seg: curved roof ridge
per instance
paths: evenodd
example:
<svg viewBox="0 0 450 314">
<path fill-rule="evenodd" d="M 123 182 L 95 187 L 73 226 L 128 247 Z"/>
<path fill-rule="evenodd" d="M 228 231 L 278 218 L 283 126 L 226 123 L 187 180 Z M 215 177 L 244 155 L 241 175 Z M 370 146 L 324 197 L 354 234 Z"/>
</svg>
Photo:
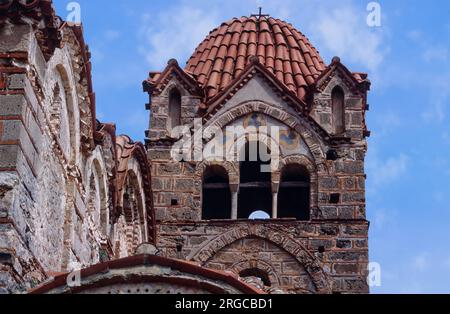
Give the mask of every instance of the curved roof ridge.
<svg viewBox="0 0 450 314">
<path fill-rule="evenodd" d="M 207 97 L 211 99 L 225 89 L 235 79 L 241 74 L 250 62 L 252 56 L 258 57 L 260 63 L 300 99 L 304 100 L 308 86 L 313 85 L 316 79 L 327 68 L 318 51 L 309 41 L 305 35 L 296 29 L 289 23 L 269 16 L 259 18 L 255 16 L 245 17 L 233 18 L 211 31 L 207 37 L 200 43 L 186 64 L 185 70 L 191 72 L 202 88 L 206 90 Z"/>
</svg>

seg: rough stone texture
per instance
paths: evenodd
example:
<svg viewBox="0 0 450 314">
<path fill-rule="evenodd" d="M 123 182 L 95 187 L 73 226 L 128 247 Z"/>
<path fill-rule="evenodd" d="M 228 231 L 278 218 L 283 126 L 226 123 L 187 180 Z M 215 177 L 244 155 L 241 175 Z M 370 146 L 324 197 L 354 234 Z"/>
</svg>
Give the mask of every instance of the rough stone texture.
<svg viewBox="0 0 450 314">
<path fill-rule="evenodd" d="M 299 222 L 273 220 L 268 222 L 260 221 L 232 221 L 168 223 L 158 225 L 159 243 L 163 256 L 190 260 L 199 262 L 204 266 L 220 270 L 229 270 L 238 275 L 247 269 L 257 268 L 268 274 L 271 284 L 267 289 L 280 290 L 286 293 L 368 293 L 368 287 L 349 289 L 341 284 L 342 280 L 352 278 L 356 280 L 365 278 L 368 259 L 367 235 L 349 235 L 347 231 L 348 226 L 367 233 L 369 224 L 363 221 L 348 223 L 336 221 L 323 223 L 319 221 Z M 319 251 L 324 247 L 324 252 Z"/>
<path fill-rule="evenodd" d="M 270 278 L 270 286 L 264 287 L 268 292 L 301 293 L 368 293 L 369 289 L 366 282 L 368 258 L 368 224 L 365 211 L 365 179 L 364 162 L 367 149 L 365 117 L 367 91 L 357 85 L 344 66 L 337 61 L 333 61 L 329 71 L 318 79 L 316 92 L 312 97 L 309 116 L 297 111 L 264 75 L 260 75 L 256 70 L 219 103 L 205 105 L 205 107 L 215 106 L 214 110 L 203 115 L 204 129 L 218 128 L 224 132 L 228 126 L 244 126 L 249 117 L 256 117 L 266 126 L 278 126 L 294 139 L 294 143 L 280 143 L 280 164 L 272 172 L 272 192 L 276 192 L 280 184 L 281 172 L 284 166 L 297 163 L 307 168 L 310 176 L 310 220 L 303 222 L 285 217 L 255 223 L 247 220 L 202 221 L 203 175 L 210 166 L 221 166 L 228 175 L 231 191 L 240 191 L 240 166 L 238 162 L 228 161 L 195 161 L 175 162 L 171 156 L 174 140 L 169 135 L 168 95 L 175 87 L 183 96 L 182 106 L 197 107 L 197 102 L 176 74 L 168 77 L 155 93 L 149 92 L 151 96 L 150 108 L 151 112 L 147 143 L 149 160 L 152 164 L 152 185 L 159 233 L 158 246 L 166 256 L 196 261 L 207 267 L 224 270 L 228 268 L 238 275 L 243 271 L 256 269 Z M 344 91 L 345 123 L 345 134 L 333 134 L 332 91 L 337 85 Z M 192 131 L 194 123 L 193 119 L 182 114 L 181 118 Z M 206 136 L 204 142 L 206 149 L 212 141 Z M 258 286 L 262 280 L 248 278 Z"/>
<path fill-rule="evenodd" d="M 304 98 L 298 98 L 283 87 L 283 73 L 267 71 L 257 58 L 248 55 L 249 66 L 237 76 L 233 86 L 225 86 L 216 98 L 207 99 L 208 90 L 202 90 L 194 73 L 185 73 L 172 59 L 157 86 L 146 80 L 144 87 L 150 95 L 150 127 L 147 133 L 147 149 L 125 137 L 116 138 L 115 125 L 96 123 L 95 102 L 90 74 L 89 54 L 83 40 L 81 27 L 59 23 L 51 9 L 42 11 L 38 0 L 27 8 L 37 14 L 20 16 L 20 2 L 13 0 L 16 19 L 9 20 L 7 13 L 0 20 L 0 292 L 22 292 L 48 279 L 51 273 L 88 267 L 97 263 L 133 254 L 139 243 L 155 241 L 155 228 L 158 234 L 157 246 L 163 256 L 196 262 L 204 267 L 230 271 L 270 293 L 367 293 L 368 233 L 369 224 L 366 219 L 365 176 L 364 166 L 368 135 L 366 120 L 368 81 L 359 74 L 352 74 L 337 58 L 321 73 L 317 73 Z M 175 111 L 181 113 L 180 120 L 187 134 L 192 135 L 195 118 L 202 118 L 206 135 L 216 128 L 225 132 L 228 126 L 245 127 L 254 124 L 280 127 L 279 164 L 273 164 L 270 183 L 272 195 L 277 195 L 281 187 L 283 170 L 292 165 L 301 165 L 309 174 L 309 216 L 307 221 L 277 216 L 274 204 L 273 219 L 263 221 L 239 220 L 202 220 L 204 177 L 208 169 L 219 167 L 226 172 L 234 201 L 242 197 L 240 163 L 235 161 L 192 160 L 176 144 L 178 136 L 169 129 Z M 344 93 L 342 122 L 346 131 L 338 134 L 333 96 L 337 87 Z M 181 97 L 180 110 L 169 110 L 169 103 L 175 89 Z M 162 283 L 148 289 L 156 292 L 159 288 L 183 292 L 192 291 Z M 97 292 L 127 291 L 135 286 L 113 286 Z M 212 148 L 217 139 L 205 135 L 203 143 L 206 150 Z M 185 155 L 182 162 L 173 161 L 175 153 Z M 208 60 L 219 66 L 224 60 Z M 262 139 L 267 146 L 270 139 Z"/>
<path fill-rule="evenodd" d="M 77 29 L 68 26 L 62 29 L 61 45 L 45 60 L 34 30 L 27 23 L 34 23 L 31 18 L 19 25 L 7 22 L 0 25 L 0 251 L 0 290 L 6 292 L 23 292 L 47 280 L 50 273 L 80 269 L 106 260 L 131 255 L 140 243 L 152 240 L 147 235 L 146 230 L 152 229 L 147 220 L 151 213 L 133 219 L 137 207 L 151 210 L 151 199 L 119 206 L 118 198 L 126 196 L 114 194 L 121 189 L 143 195 L 144 185 L 137 182 L 150 179 L 144 172 L 142 161 L 147 165 L 144 148 L 139 162 L 134 152 L 127 156 L 127 166 L 122 170 L 125 177 L 132 171 L 136 180 L 123 181 L 119 189 L 116 181 L 118 160 L 123 156 L 116 156 L 115 127 L 94 123 L 95 118 L 93 99 L 90 95 L 85 49 L 77 37 Z"/>
</svg>

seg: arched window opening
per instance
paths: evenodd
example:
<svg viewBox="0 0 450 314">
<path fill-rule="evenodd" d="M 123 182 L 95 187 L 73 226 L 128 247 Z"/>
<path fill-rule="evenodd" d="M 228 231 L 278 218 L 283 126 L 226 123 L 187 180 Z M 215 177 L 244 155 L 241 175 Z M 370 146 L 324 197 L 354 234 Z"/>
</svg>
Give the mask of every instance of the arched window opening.
<svg viewBox="0 0 450 314">
<path fill-rule="evenodd" d="M 265 160 L 265 154 L 261 155 L 261 152 L 265 152 L 270 157 L 270 153 L 266 145 L 260 142 L 247 142 L 241 154 L 240 176 L 240 185 L 238 205 L 238 218 L 243 219 L 248 219 L 253 212 L 258 211 L 262 211 L 268 214 L 269 216 L 272 211 L 272 196 L 271 175 L 270 168 L 271 160 Z"/>
<path fill-rule="evenodd" d="M 76 135 L 79 128 L 76 112 L 78 111 L 73 101 L 69 77 L 66 71 L 62 65 L 58 65 L 55 70 L 56 83 L 52 91 L 53 95 L 50 117 L 50 126 L 52 131 L 58 140 L 62 150 L 70 163 L 73 164 L 77 161 L 77 139 Z"/>
<path fill-rule="evenodd" d="M 171 132 L 173 128 L 174 128 L 181 125 L 181 106 L 182 100 L 180 92 L 176 89 L 172 89 L 172 90 L 169 95 L 169 127 Z"/>
<path fill-rule="evenodd" d="M 128 255 L 132 255 L 138 246 L 146 240 L 144 224 L 145 226 L 142 198 L 137 178 L 134 172 L 128 172 L 123 194 L 122 199 L 122 207 L 126 225 L 127 233 L 126 243 Z"/>
<path fill-rule="evenodd" d="M 269 275 L 264 271 L 257 268 L 249 268 L 251 269 L 246 269 L 242 271 L 239 273 L 239 277 L 243 278 L 245 281 L 250 282 L 254 280 L 255 279 L 262 282 L 265 287 L 269 287 L 271 286 L 271 282 L 269 278 Z"/>
<path fill-rule="evenodd" d="M 301 165 L 293 164 L 285 167 L 282 172 L 281 179 L 280 188 L 278 196 L 278 212 L 280 218 L 293 218 L 306 221 L 310 219 L 310 175 L 305 167 Z"/>
<path fill-rule="evenodd" d="M 333 123 L 335 134 L 343 134 L 345 131 L 345 95 L 343 91 L 340 87 L 335 87 L 332 93 L 332 107 Z"/>
<path fill-rule="evenodd" d="M 230 219 L 231 215 L 231 194 L 228 175 L 225 169 L 220 166 L 210 166 L 205 170 L 203 180 L 202 220 L 223 219 Z"/>
</svg>

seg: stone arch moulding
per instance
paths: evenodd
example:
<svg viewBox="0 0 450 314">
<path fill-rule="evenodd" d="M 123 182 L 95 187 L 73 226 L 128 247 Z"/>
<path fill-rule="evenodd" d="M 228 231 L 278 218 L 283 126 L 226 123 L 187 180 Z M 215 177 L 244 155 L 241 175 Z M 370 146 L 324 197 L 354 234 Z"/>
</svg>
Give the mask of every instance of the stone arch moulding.
<svg viewBox="0 0 450 314">
<path fill-rule="evenodd" d="M 226 161 L 222 162 L 212 161 L 204 161 L 199 163 L 196 168 L 194 178 L 195 176 L 195 194 L 199 196 L 202 194 L 202 187 L 204 171 L 211 166 L 218 166 L 223 167 L 226 171 L 228 175 L 229 179 L 229 185 L 239 185 L 239 168 L 234 163 Z"/>
<path fill-rule="evenodd" d="M 99 185 L 100 208 L 99 217 L 100 218 L 98 228 L 99 226 L 101 237 L 105 239 L 109 238 L 110 224 L 109 201 L 108 197 L 109 195 L 109 186 L 106 175 L 106 169 L 103 158 L 97 158 L 92 159 L 91 169 L 91 173 L 96 173 Z M 90 183 L 88 183 L 88 188 L 90 188 Z"/>
<path fill-rule="evenodd" d="M 273 267 L 273 266 L 266 262 L 261 260 L 247 259 L 248 260 L 240 261 L 238 262 L 231 267 L 231 271 L 237 275 L 238 275 L 243 271 L 247 269 L 250 269 L 255 268 L 263 271 L 267 274 L 269 278 L 268 278 L 273 287 L 274 284 L 280 285 L 281 284 L 280 280 Z"/>
<path fill-rule="evenodd" d="M 204 134 L 215 133 L 209 130 L 217 128 L 224 130 L 223 129 L 237 119 L 246 115 L 257 112 L 267 115 L 281 122 L 299 133 L 309 148 L 314 158 L 317 165 L 321 164 L 325 164 L 325 152 L 324 145 L 317 134 L 313 127 L 301 122 L 299 118 L 289 113 L 275 105 L 260 101 L 248 101 L 250 102 L 245 102 L 231 109 L 219 116 L 212 118 L 212 120 L 206 122 Z"/>
<path fill-rule="evenodd" d="M 227 246 L 241 239 L 252 237 L 260 238 L 271 242 L 283 249 L 288 253 L 295 258 L 298 263 L 303 266 L 311 278 L 319 294 L 326 294 L 331 293 L 331 289 L 325 273 L 319 260 L 305 248 L 303 244 L 289 236 L 289 235 L 277 229 L 262 225 L 243 225 L 234 228 L 227 232 L 220 235 L 189 255 L 186 259 L 204 264 L 217 254 L 220 251 Z"/>
<path fill-rule="evenodd" d="M 289 165 L 300 165 L 306 167 L 309 173 L 310 177 L 310 198 L 311 202 L 310 204 L 311 210 L 318 207 L 318 173 L 317 168 L 314 164 L 314 162 L 310 160 L 307 156 L 301 155 L 292 155 L 283 158 L 279 164 L 279 168 L 272 175 L 272 180 L 275 182 L 281 183 L 281 173 L 284 168 Z"/>
<path fill-rule="evenodd" d="M 189 96 L 189 93 L 180 81 L 175 77 L 173 77 L 164 89 L 162 93 L 161 92 L 161 96 L 167 97 L 171 94 L 173 90 L 177 90 L 180 94 L 182 98 L 183 97 Z"/>
<path fill-rule="evenodd" d="M 77 84 L 75 78 L 76 76 L 71 61 L 72 57 L 68 49 L 64 48 L 62 49 L 57 49 L 49 61 L 44 75 L 45 81 L 47 83 L 52 80 L 53 77 L 60 76 L 63 83 L 61 87 L 65 91 L 67 112 L 71 126 L 69 130 L 70 132 L 70 144 L 72 152 L 68 159 L 78 165 L 81 163 L 80 157 L 80 152 L 76 148 L 80 146 L 80 141 L 81 111 L 78 92 L 77 91 Z"/>
</svg>

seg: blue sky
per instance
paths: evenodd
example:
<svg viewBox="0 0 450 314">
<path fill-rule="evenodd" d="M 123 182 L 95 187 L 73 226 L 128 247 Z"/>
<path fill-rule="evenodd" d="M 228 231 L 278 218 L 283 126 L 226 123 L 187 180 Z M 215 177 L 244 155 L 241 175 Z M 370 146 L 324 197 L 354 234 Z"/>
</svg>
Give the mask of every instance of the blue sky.
<svg viewBox="0 0 450 314">
<path fill-rule="evenodd" d="M 370 28 L 366 24 L 368 0 L 315 1 L 311 0 L 250 0 L 179 0 L 175 1 L 121 0 L 79 0 L 86 39 L 92 51 L 94 86 L 97 97 L 98 118 L 105 122 L 117 122 L 119 133 L 127 133 L 137 140 L 143 140 L 143 131 L 148 128 L 148 115 L 143 106 L 148 100 L 140 85 L 150 70 L 162 70 L 170 58 L 177 58 L 182 65 L 207 33 L 225 20 L 257 12 L 257 7 L 262 5 L 265 12 L 290 22 L 309 37 L 327 63 L 337 54 L 352 71 L 367 71 L 373 83 L 370 99 L 371 110 L 368 115 L 368 123 L 372 133 L 366 167 L 368 175 L 367 195 L 368 201 L 368 217 L 371 222 L 370 255 L 372 261 L 380 263 L 382 268 L 382 286 L 371 290 L 375 293 L 450 293 L 450 201 L 450 126 L 449 122 L 450 82 L 450 2 L 443 0 L 425 1 L 411 0 L 379 1 L 382 11 L 382 27 Z M 66 5 L 71 1 L 55 0 L 58 15 L 67 18 Z"/>
</svg>

